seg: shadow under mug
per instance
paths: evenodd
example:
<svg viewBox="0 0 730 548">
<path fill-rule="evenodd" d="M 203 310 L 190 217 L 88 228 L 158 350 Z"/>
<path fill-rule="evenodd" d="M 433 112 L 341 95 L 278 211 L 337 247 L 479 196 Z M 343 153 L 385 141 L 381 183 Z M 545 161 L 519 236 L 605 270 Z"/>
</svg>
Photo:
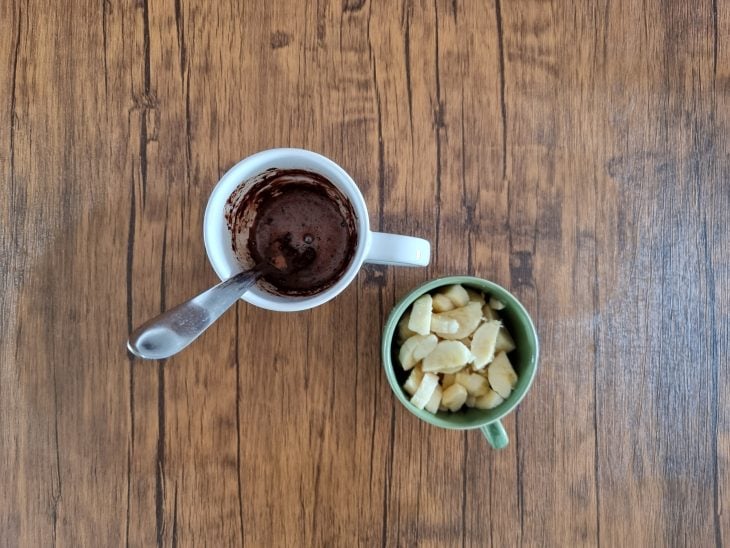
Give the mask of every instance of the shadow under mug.
<svg viewBox="0 0 730 548">
<path fill-rule="evenodd" d="M 493 448 L 498 449 L 508 446 L 509 438 L 500 420 L 519 404 L 529 391 L 536 373 L 539 354 L 539 343 L 534 325 L 527 311 L 517 298 L 504 288 L 488 280 L 467 276 L 451 276 L 430 281 L 411 291 L 396 304 L 386 321 L 382 337 L 381 352 L 386 375 L 392 390 L 401 403 L 412 413 L 424 422 L 443 428 L 460 430 L 479 429 Z M 433 414 L 424 409 L 419 409 L 410 402 L 410 397 L 402 387 L 409 374 L 398 365 L 398 347 L 396 343 L 397 323 L 417 298 L 438 288 L 456 283 L 489 294 L 505 304 L 505 308 L 499 312 L 503 322 L 515 341 L 516 348 L 508 356 L 518 377 L 517 383 L 511 394 L 497 408 L 486 410 L 468 408 L 455 413 L 446 411 Z"/>
<path fill-rule="evenodd" d="M 333 161 L 312 151 L 290 148 L 279 148 L 262 151 L 246 158 L 235 165 L 221 178 L 211 193 L 204 216 L 204 239 L 207 255 L 214 270 L 221 280 L 226 280 L 239 272 L 242 268 L 232 249 L 232 235 L 225 220 L 225 205 L 230 196 L 242 185 L 246 185 L 270 169 L 297 169 L 310 171 L 319 174 L 331 182 L 344 194 L 351 204 L 356 217 L 357 243 L 354 255 L 347 269 L 337 282 L 325 290 L 314 295 L 301 297 L 275 295 L 256 285 L 240 298 L 256 306 L 275 311 L 300 311 L 316 307 L 332 299 L 344 290 L 354 278 L 364 263 L 406 266 L 428 266 L 430 258 L 430 242 L 421 238 L 370 231 L 366 203 L 359 189 L 348 173 Z M 243 193 L 249 190 L 243 187 Z"/>
</svg>

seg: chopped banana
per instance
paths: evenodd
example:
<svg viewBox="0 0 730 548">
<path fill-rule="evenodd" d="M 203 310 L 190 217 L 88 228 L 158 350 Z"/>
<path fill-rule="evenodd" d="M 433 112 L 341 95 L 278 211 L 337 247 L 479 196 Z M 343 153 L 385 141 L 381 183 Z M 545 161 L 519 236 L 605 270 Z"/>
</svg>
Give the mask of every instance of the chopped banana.
<svg viewBox="0 0 730 548">
<path fill-rule="evenodd" d="M 435 333 L 444 339 L 459 340 L 469 336 L 477 329 L 482 319 L 482 307 L 476 302 L 471 302 L 465 306 L 449 311 L 433 315 L 439 317 L 439 322 L 441 319 L 454 320 L 458 323 L 457 331 L 445 330 L 437 330 L 432 328 Z"/>
<path fill-rule="evenodd" d="M 484 395 L 489 391 L 489 385 L 486 378 L 481 375 L 473 373 L 461 372 L 456 375 L 456 383 L 461 384 L 467 390 L 468 394 L 477 397 Z"/>
<path fill-rule="evenodd" d="M 438 343 L 435 349 L 427 356 L 423 359 L 423 372 L 445 372 L 452 373 L 457 371 L 465 366 L 471 357 L 471 354 L 468 348 L 458 341 L 443 341 Z"/>
<path fill-rule="evenodd" d="M 416 361 L 420 361 L 430 354 L 436 347 L 439 341 L 437 336 L 433 334 L 430 334 L 424 337 L 419 335 L 422 339 L 413 351 L 413 357 Z"/>
<path fill-rule="evenodd" d="M 399 360 L 403 369 L 407 371 L 411 369 L 414 365 L 420 361 L 434 349 L 438 343 L 438 339 L 435 335 L 431 334 L 426 336 L 418 335 L 414 335 L 405 341 L 401 346 L 399 352 Z"/>
<path fill-rule="evenodd" d="M 403 386 L 404 390 L 411 396 L 415 394 L 423 378 L 424 374 L 422 370 L 420 365 L 412 369 L 411 373 L 406 381 Z"/>
<path fill-rule="evenodd" d="M 505 352 L 500 352 L 494 359 L 488 368 L 488 379 L 492 389 L 505 399 L 509 396 L 518 379 L 518 378 Z"/>
<path fill-rule="evenodd" d="M 446 374 L 455 374 L 461 371 L 467 367 L 467 365 L 463 365 L 459 366 L 455 366 L 448 368 L 443 368 L 443 369 L 439 371 L 439 373 Z"/>
<path fill-rule="evenodd" d="M 516 347 L 515 343 L 512 337 L 506 328 L 502 327 L 499 331 L 497 336 L 495 348 L 495 352 L 503 351 L 508 353 L 514 350 Z"/>
<path fill-rule="evenodd" d="M 466 389 L 458 383 L 456 383 L 443 391 L 441 403 L 453 412 L 458 411 L 466 401 L 468 395 Z"/>
<path fill-rule="evenodd" d="M 505 304 L 503 303 L 499 300 L 493 297 L 491 297 L 489 303 L 490 307 L 493 309 L 497 311 L 503 310 L 505 308 Z"/>
<path fill-rule="evenodd" d="M 420 297 L 413 303 L 410 318 L 408 324 L 408 328 L 418 334 L 423 335 L 428 335 L 431 323 L 432 309 L 432 298 L 430 294 L 427 294 Z"/>
<path fill-rule="evenodd" d="M 430 412 L 435 414 L 439 409 L 442 396 L 442 388 L 438 385 L 437 385 L 431 397 L 425 407 L 426 410 Z"/>
<path fill-rule="evenodd" d="M 489 321 L 494 320 L 499 320 L 500 318 L 496 311 L 495 311 L 488 305 L 484 305 L 482 308 L 482 312 L 485 319 Z"/>
<path fill-rule="evenodd" d="M 432 314 L 430 328 L 432 332 L 440 335 L 456 333 L 459 328 L 459 324 L 457 320 L 452 318 L 447 318 L 438 313 L 436 314 Z"/>
<path fill-rule="evenodd" d="M 483 306 L 485 305 L 486 301 L 483 293 L 467 288 L 466 291 L 470 302 L 479 302 Z"/>
<path fill-rule="evenodd" d="M 413 368 L 413 367 L 417 362 L 413 358 L 413 351 L 420 341 L 417 339 L 421 337 L 421 335 L 414 335 L 409 338 L 400 346 L 398 358 L 403 369 L 407 371 Z"/>
<path fill-rule="evenodd" d="M 439 379 L 437 375 L 430 373 L 425 373 L 416 393 L 411 398 L 411 403 L 419 409 L 423 409 L 429 401 L 437 387 L 438 387 Z"/>
<path fill-rule="evenodd" d="M 398 334 L 401 344 L 406 340 L 416 334 L 416 333 L 408 328 L 408 324 L 411 316 L 410 312 L 406 312 L 399 322 L 398 325 Z"/>
<path fill-rule="evenodd" d="M 456 307 L 462 307 L 466 305 L 469 301 L 469 296 L 465 289 L 461 285 L 458 284 L 447 287 L 443 293 Z"/>
<path fill-rule="evenodd" d="M 483 368 L 492 361 L 494 357 L 497 338 L 501 325 L 500 321 L 490 320 L 479 327 L 473 335 L 470 350 L 475 358 L 473 364 L 474 369 L 478 370 Z"/>
<path fill-rule="evenodd" d="M 438 293 L 433 296 L 433 300 L 432 304 L 434 312 L 443 312 L 451 310 L 454 308 L 454 305 L 450 299 L 446 295 Z"/>
<path fill-rule="evenodd" d="M 447 388 L 456 382 L 456 375 L 454 374 L 446 373 L 448 374 L 444 374 L 441 383 L 442 387 L 445 389 Z"/>
<path fill-rule="evenodd" d="M 491 409 L 496 407 L 501 404 L 504 400 L 498 393 L 491 389 L 487 394 L 477 398 L 475 403 L 475 407 L 479 409 Z"/>
<path fill-rule="evenodd" d="M 502 325 L 500 315 L 497 311 L 506 308 L 503 302 L 482 292 L 456 284 L 442 289 L 432 295 L 426 294 L 418 298 L 400 320 L 397 327 L 399 350 L 398 358 L 404 370 L 411 371 L 403 387 L 415 406 L 433 413 L 448 411 L 455 412 L 464 406 L 483 410 L 495 408 L 504 402 L 517 383 L 518 377 L 506 354 L 516 349 L 515 341 L 507 329 Z"/>
</svg>

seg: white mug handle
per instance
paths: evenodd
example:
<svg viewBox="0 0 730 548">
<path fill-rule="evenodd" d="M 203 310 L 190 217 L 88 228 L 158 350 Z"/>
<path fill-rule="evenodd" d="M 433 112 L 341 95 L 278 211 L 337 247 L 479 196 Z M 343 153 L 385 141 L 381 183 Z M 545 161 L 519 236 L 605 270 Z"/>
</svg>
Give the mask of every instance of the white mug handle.
<svg viewBox="0 0 730 548">
<path fill-rule="evenodd" d="M 430 261 L 430 241 L 415 237 L 378 232 L 370 232 L 371 244 L 365 260 L 366 263 L 405 266 L 427 266 Z"/>
</svg>

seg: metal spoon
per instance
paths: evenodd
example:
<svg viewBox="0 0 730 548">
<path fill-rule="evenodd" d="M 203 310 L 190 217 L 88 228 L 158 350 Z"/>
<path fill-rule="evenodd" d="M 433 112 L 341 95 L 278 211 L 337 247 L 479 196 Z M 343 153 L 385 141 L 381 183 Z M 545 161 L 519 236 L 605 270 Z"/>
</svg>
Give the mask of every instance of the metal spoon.
<svg viewBox="0 0 730 548">
<path fill-rule="evenodd" d="M 222 282 L 189 300 L 167 311 L 143 324 L 130 335 L 127 345 L 130 352 L 139 357 L 147 359 L 164 359 L 176 354 L 188 346 L 239 299 L 247 291 L 251 288 L 266 270 L 261 264 L 252 269 L 244 271 Z"/>
<path fill-rule="evenodd" d="M 162 359 L 170 357 L 187 347 L 254 285 L 258 278 L 267 273 L 293 274 L 310 266 L 316 257 L 316 251 L 311 247 L 296 247 L 291 244 L 291 235 L 287 234 L 271 243 L 268 249 L 268 258 L 251 269 L 242 272 L 150 320 L 138 328 L 130 335 L 127 345 L 130 352 L 139 357 L 147 359 Z"/>
</svg>

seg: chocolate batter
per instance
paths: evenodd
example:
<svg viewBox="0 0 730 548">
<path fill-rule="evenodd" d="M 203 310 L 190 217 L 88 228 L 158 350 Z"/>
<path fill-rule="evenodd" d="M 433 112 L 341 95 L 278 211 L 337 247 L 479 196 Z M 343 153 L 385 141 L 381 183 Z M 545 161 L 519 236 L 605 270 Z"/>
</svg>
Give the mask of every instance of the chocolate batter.
<svg viewBox="0 0 730 548">
<path fill-rule="evenodd" d="M 354 254 L 357 243 L 354 212 L 347 198 L 330 182 L 320 175 L 302 170 L 283 170 L 275 169 L 267 172 L 239 198 L 234 191 L 226 208 L 226 217 L 233 236 L 233 250 L 242 262 L 264 263 L 273 266 L 264 275 L 264 279 L 281 295 L 311 295 L 321 292 L 336 283 L 347 269 Z M 235 236 L 247 231 L 245 240 Z"/>
</svg>

